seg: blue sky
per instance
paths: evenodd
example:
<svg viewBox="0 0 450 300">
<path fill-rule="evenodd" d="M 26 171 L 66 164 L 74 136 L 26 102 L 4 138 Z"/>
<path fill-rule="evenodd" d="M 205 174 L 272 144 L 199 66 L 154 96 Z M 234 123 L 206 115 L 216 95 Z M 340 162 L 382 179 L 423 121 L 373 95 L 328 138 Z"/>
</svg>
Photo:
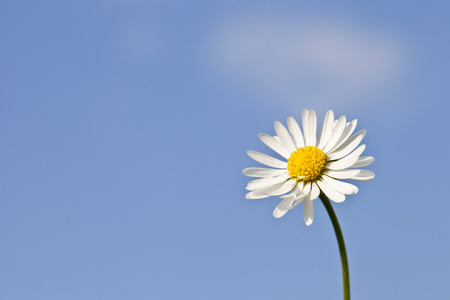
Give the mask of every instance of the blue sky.
<svg viewBox="0 0 450 300">
<path fill-rule="evenodd" d="M 271 216 L 279 198 L 245 200 L 247 180 L 241 169 L 258 165 L 245 154 L 250 149 L 272 154 L 257 138 L 258 133 L 274 134 L 273 122 L 292 116 L 299 120 L 303 108 L 316 109 L 320 125 L 327 110 L 358 120 L 358 129 L 367 129 L 365 155 L 375 156 L 375 163 L 369 167 L 377 175 L 374 181 L 357 183 L 360 191 L 334 207 L 345 237 L 349 258 L 351 286 L 354 299 L 441 299 L 450 293 L 450 224 L 445 153 L 449 153 L 448 130 L 450 51 L 448 12 L 450 5 L 445 1 L 314 2 L 286 1 L 2 1 L 0 5 L 0 214 L 0 299 L 341 299 L 341 278 L 338 248 L 330 222 L 320 202 L 315 202 L 314 224 L 305 226 L 301 205 L 278 220 Z"/>
</svg>

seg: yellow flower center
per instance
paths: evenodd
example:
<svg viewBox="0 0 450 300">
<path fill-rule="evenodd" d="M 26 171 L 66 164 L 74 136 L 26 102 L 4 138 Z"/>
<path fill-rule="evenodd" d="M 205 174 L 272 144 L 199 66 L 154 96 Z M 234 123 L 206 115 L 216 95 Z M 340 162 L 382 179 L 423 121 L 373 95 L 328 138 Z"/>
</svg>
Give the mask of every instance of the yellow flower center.
<svg viewBox="0 0 450 300">
<path fill-rule="evenodd" d="M 297 178 L 298 181 L 302 181 L 306 182 L 313 181 L 319 177 L 322 173 L 327 161 L 327 158 L 324 152 L 316 147 L 312 146 L 305 146 L 298 149 L 291 154 L 288 160 L 287 164 L 287 168 L 291 177 Z"/>
</svg>

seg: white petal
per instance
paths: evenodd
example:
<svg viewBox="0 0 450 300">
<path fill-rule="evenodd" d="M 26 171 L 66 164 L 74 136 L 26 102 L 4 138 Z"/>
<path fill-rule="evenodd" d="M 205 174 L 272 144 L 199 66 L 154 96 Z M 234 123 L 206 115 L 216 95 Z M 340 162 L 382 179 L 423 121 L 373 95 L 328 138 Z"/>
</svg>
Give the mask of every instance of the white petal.
<svg viewBox="0 0 450 300">
<path fill-rule="evenodd" d="M 269 135 L 265 134 L 259 134 L 259 136 L 260 140 L 270 148 L 287 159 L 289 159 L 291 153 L 286 149 L 286 147 L 281 144 L 282 143 L 278 141 L 273 137 Z"/>
<path fill-rule="evenodd" d="M 282 200 L 277 206 L 273 212 L 273 216 L 276 218 L 279 218 L 285 215 L 285 214 L 289 209 L 294 197 L 292 195 L 291 197 L 287 197 Z"/>
<path fill-rule="evenodd" d="M 279 197 L 281 198 L 294 197 L 299 194 L 299 188 L 298 190 L 299 184 L 296 184 L 295 186 L 288 194 L 282 195 Z"/>
<path fill-rule="evenodd" d="M 303 183 L 299 182 L 301 183 L 297 183 L 295 187 L 293 188 L 289 194 L 284 195 L 280 196 L 280 198 L 284 198 L 294 196 L 296 198 L 297 198 L 303 195 L 302 191 L 303 187 Z"/>
<path fill-rule="evenodd" d="M 358 192 L 358 188 L 354 185 L 346 182 L 336 180 L 327 176 L 323 176 L 323 180 L 332 188 L 336 191 L 343 194 L 349 194 L 347 195 L 355 194 Z"/>
<path fill-rule="evenodd" d="M 313 201 L 309 198 L 311 197 L 307 196 L 304 201 L 304 220 L 306 225 L 309 226 L 312 224 L 313 220 L 314 213 L 313 208 Z"/>
<path fill-rule="evenodd" d="M 272 196 L 276 196 L 288 192 L 295 186 L 296 182 L 293 180 L 289 180 L 285 182 L 282 182 L 269 186 L 265 188 L 255 190 L 247 194 L 246 197 L 248 199 L 258 199 L 267 197 Z"/>
<path fill-rule="evenodd" d="M 269 196 L 277 196 L 286 193 L 290 191 L 294 188 L 296 184 L 296 180 L 288 180 L 284 181 L 278 182 L 277 183 L 261 187 L 254 189 L 255 193 L 257 194 Z M 251 190 L 253 189 L 249 189 L 247 190 Z"/>
<path fill-rule="evenodd" d="M 287 162 L 284 162 L 280 160 L 259 152 L 251 150 L 248 150 L 247 153 L 251 158 L 258 162 L 271 167 L 278 168 L 282 168 L 286 169 L 287 167 Z"/>
<path fill-rule="evenodd" d="M 361 170 L 359 169 L 346 169 L 342 170 L 325 170 L 324 174 L 337 179 L 348 179 L 359 174 Z"/>
<path fill-rule="evenodd" d="M 357 124 L 357 119 L 355 119 L 351 122 L 347 123 L 345 128 L 341 136 L 336 143 L 330 150 L 329 152 L 331 152 L 333 151 L 342 145 L 351 135 L 355 129 Z"/>
<path fill-rule="evenodd" d="M 299 182 L 301 183 L 297 183 L 294 189 L 293 188 L 289 195 L 280 196 L 280 198 L 288 197 L 289 196 L 294 196 L 294 198 L 298 198 L 302 195 L 303 195 L 301 190 L 303 189 L 303 183 Z"/>
<path fill-rule="evenodd" d="M 247 168 L 242 171 L 244 175 L 251 177 L 272 177 L 281 175 L 287 172 L 286 169 L 276 169 L 264 168 L 250 167 L 252 168 Z"/>
<path fill-rule="evenodd" d="M 358 168 L 363 167 L 369 165 L 374 162 L 375 159 L 373 157 L 369 156 L 364 156 L 359 157 L 356 163 L 349 167 L 352 168 Z"/>
<path fill-rule="evenodd" d="M 287 120 L 288 128 L 290 132 L 294 139 L 296 146 L 296 148 L 299 148 L 304 147 L 304 139 L 300 128 L 298 124 L 294 118 L 290 117 Z"/>
<path fill-rule="evenodd" d="M 322 150 L 328 142 L 331 136 L 333 130 L 334 120 L 334 114 L 332 110 L 329 110 L 326 115 L 324 121 L 322 129 L 320 135 L 320 140 L 317 147 Z"/>
<path fill-rule="evenodd" d="M 266 194 L 258 192 L 259 191 L 252 191 L 248 193 L 247 193 L 245 197 L 247 198 L 245 199 L 252 199 L 250 200 L 257 199 L 266 198 L 272 196 L 267 194 Z"/>
<path fill-rule="evenodd" d="M 279 122 L 278 121 L 274 123 L 275 130 L 276 132 L 281 141 L 281 142 L 290 153 L 294 152 L 297 149 L 294 143 L 290 134 L 286 128 Z"/>
<path fill-rule="evenodd" d="M 362 181 L 368 181 L 374 179 L 375 175 L 372 171 L 366 170 L 361 170 L 361 172 L 355 176 L 354 176 L 348 179 L 350 179 Z"/>
<path fill-rule="evenodd" d="M 363 129 L 356 133 L 346 141 L 338 148 L 334 150 L 329 154 L 327 156 L 328 159 L 331 160 L 339 159 L 345 156 L 355 149 L 360 143 L 366 134 L 366 130 Z"/>
<path fill-rule="evenodd" d="M 245 195 L 245 198 L 248 199 L 258 199 L 270 197 L 271 196 L 263 193 L 260 193 L 256 191 L 251 191 Z"/>
<path fill-rule="evenodd" d="M 279 176 L 276 177 L 260 178 L 259 178 L 248 182 L 246 188 L 247 190 L 251 190 L 260 189 L 283 181 L 286 179 L 284 179 Z"/>
<path fill-rule="evenodd" d="M 311 185 L 311 189 L 310 194 L 309 196 L 311 200 L 312 200 L 316 199 L 319 195 L 320 194 L 320 190 L 318 186 L 316 185 L 318 184 L 313 183 Z"/>
<path fill-rule="evenodd" d="M 290 207 L 288 208 L 291 209 L 292 209 L 299 205 L 304 199 L 305 199 L 306 195 L 297 195 L 299 196 L 295 197 L 293 202 L 292 202 Z"/>
<path fill-rule="evenodd" d="M 316 146 L 316 128 L 317 124 L 316 115 L 314 110 L 309 110 L 309 111 L 305 109 L 302 113 L 302 118 L 303 130 L 305 138 L 305 142 L 307 146 Z"/>
<path fill-rule="evenodd" d="M 328 142 L 322 150 L 327 154 L 329 153 L 331 149 L 333 149 L 341 136 L 345 128 L 346 124 L 346 120 L 345 116 L 341 116 L 338 121 L 330 137 Z"/>
<path fill-rule="evenodd" d="M 311 191 L 311 183 L 307 183 L 305 184 L 304 185 L 302 190 L 301 188 L 301 193 L 305 195 L 308 195 Z"/>
<path fill-rule="evenodd" d="M 246 189 L 249 190 L 263 189 L 271 186 L 278 183 L 283 182 L 289 179 L 289 175 L 287 171 L 286 172 L 286 173 L 280 176 L 272 177 L 266 177 L 258 179 L 253 180 L 248 182 Z"/>
<path fill-rule="evenodd" d="M 295 186 L 297 184 L 295 180 L 287 180 L 282 186 L 277 189 L 273 189 L 270 191 L 270 195 L 273 196 L 277 196 L 290 192 Z M 268 193 L 268 189 L 265 189 L 264 192 Z"/>
<path fill-rule="evenodd" d="M 365 149 L 365 145 L 361 145 L 354 151 L 347 156 L 339 160 L 327 163 L 326 168 L 332 170 L 340 170 L 345 169 L 355 164 L 359 157 Z"/>
<path fill-rule="evenodd" d="M 330 200 L 331 200 L 338 203 L 343 202 L 345 199 L 345 195 L 341 193 L 340 193 L 335 190 L 323 180 L 321 181 L 317 181 L 317 183 L 320 188 Z"/>
</svg>

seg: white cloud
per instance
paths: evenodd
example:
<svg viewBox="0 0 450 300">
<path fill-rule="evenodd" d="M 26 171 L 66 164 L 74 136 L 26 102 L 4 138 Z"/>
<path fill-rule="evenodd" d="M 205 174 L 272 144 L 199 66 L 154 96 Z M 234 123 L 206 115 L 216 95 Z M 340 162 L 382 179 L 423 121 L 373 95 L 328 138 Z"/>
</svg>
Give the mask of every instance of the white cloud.
<svg viewBox="0 0 450 300">
<path fill-rule="evenodd" d="M 214 65 L 231 77 L 261 91 L 268 103 L 280 104 L 280 100 L 290 105 L 300 99 L 305 99 L 309 102 L 313 101 L 321 107 L 328 107 L 332 104 L 346 105 L 350 104 L 354 105 L 357 100 L 386 89 L 402 73 L 404 54 L 400 42 L 387 34 L 376 32 L 353 25 L 336 22 L 301 22 L 291 19 L 263 18 L 246 18 L 241 20 L 226 23 L 217 30 L 210 49 Z"/>
</svg>

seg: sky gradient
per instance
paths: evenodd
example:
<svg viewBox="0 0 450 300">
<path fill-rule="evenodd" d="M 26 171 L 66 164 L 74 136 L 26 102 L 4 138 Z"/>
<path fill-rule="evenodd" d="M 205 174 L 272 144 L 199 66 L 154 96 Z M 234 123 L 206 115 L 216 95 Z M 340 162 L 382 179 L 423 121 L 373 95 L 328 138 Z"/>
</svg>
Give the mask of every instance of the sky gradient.
<svg viewBox="0 0 450 300">
<path fill-rule="evenodd" d="M 333 203 L 348 248 L 352 298 L 365 300 L 442 299 L 450 294 L 450 225 L 445 153 L 450 153 L 448 116 L 450 88 L 450 26 L 448 1 L 418 2 L 403 1 L 347 2 L 318 1 L 313 4 L 297 1 L 20 1 L 1 1 L 0 7 L 0 300 L 105 299 L 342 299 L 342 283 L 338 248 L 330 221 L 319 200 L 315 200 L 313 225 L 304 225 L 302 204 L 277 220 L 271 215 L 279 200 L 275 197 L 257 200 L 245 200 L 247 177 L 242 174 L 243 168 L 260 166 L 245 154 L 248 149 L 273 154 L 257 137 L 259 133 L 275 134 L 273 123 L 292 116 L 300 122 L 302 108 L 315 109 L 320 129 L 326 110 L 332 109 L 336 116 L 345 115 L 349 120 L 358 119 L 357 130 L 367 129 L 365 154 L 376 158 L 368 168 L 377 174 L 373 181 L 356 183 L 360 191 L 340 204 Z"/>
</svg>

